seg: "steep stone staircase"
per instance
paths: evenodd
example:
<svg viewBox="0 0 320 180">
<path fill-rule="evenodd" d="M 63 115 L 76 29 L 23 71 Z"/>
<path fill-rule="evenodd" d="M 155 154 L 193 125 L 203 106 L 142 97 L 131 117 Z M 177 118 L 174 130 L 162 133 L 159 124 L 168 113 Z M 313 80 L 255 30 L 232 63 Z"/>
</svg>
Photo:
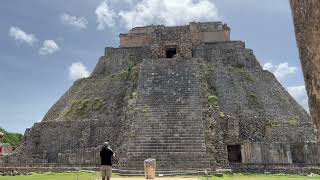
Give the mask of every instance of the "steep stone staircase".
<svg viewBox="0 0 320 180">
<path fill-rule="evenodd" d="M 140 74 L 137 90 L 138 95 L 136 104 L 134 121 L 131 127 L 131 135 L 129 139 L 128 158 L 128 169 L 143 170 L 143 161 L 148 158 L 155 158 L 157 161 L 157 169 L 165 170 L 168 169 L 174 170 L 183 169 L 203 169 L 209 167 L 209 161 L 206 155 L 205 140 L 202 118 L 202 102 L 199 75 L 200 70 L 199 65 L 195 59 L 147 59 L 143 61 Z"/>
</svg>

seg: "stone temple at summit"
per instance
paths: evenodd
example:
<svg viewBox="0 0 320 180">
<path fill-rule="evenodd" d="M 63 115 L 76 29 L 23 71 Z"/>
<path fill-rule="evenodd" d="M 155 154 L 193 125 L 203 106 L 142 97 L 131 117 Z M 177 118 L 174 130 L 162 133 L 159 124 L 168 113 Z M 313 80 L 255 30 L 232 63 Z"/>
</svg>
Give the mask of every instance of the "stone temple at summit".
<svg viewBox="0 0 320 180">
<path fill-rule="evenodd" d="M 116 154 L 115 168 L 143 170 L 143 161 L 148 158 L 156 158 L 158 169 L 188 169 L 245 168 L 253 164 L 257 168 L 280 164 L 291 167 L 297 164 L 301 166 L 320 163 L 320 148 L 315 139 L 314 128 L 309 115 L 289 94 L 276 79 L 273 74 L 262 69 L 251 49 L 247 49 L 244 42 L 230 40 L 230 28 L 222 22 L 192 22 L 188 25 L 168 27 L 161 25 L 154 25 L 133 28 L 126 34 L 120 34 L 120 48 L 106 47 L 105 52 L 100 58 L 90 77 L 77 80 L 67 92 L 51 107 L 41 122 L 34 124 L 32 128 L 26 130 L 23 141 L 12 155 L 0 161 L 10 164 L 42 164 L 96 166 L 99 162 L 100 145 L 108 140 Z"/>
</svg>

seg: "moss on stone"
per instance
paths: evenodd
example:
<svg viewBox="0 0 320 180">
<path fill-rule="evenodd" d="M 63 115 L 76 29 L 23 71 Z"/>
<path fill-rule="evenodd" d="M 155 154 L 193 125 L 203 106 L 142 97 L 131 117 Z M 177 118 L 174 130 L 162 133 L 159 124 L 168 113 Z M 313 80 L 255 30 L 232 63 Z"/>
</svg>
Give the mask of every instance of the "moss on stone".
<svg viewBox="0 0 320 180">
<path fill-rule="evenodd" d="M 254 105 L 254 107 L 256 107 L 258 103 L 257 98 L 257 96 L 256 92 L 252 91 L 250 91 L 250 93 L 249 91 L 247 95 L 249 103 L 252 105 Z"/>
<path fill-rule="evenodd" d="M 298 124 L 298 119 L 295 117 L 290 117 L 288 120 L 288 124 L 292 126 L 297 126 Z"/>
<path fill-rule="evenodd" d="M 200 78 L 204 81 L 208 81 L 210 77 L 211 73 L 215 72 L 214 71 L 214 66 L 210 64 L 202 64 L 200 68 L 201 68 Z"/>
<path fill-rule="evenodd" d="M 209 103 L 213 103 L 217 101 L 218 97 L 217 99 L 217 96 L 213 95 L 209 95 L 208 98 L 207 98 Z"/>
<path fill-rule="evenodd" d="M 251 91 L 251 93 L 250 91 L 248 95 L 251 97 L 256 99 L 257 98 L 257 94 L 255 92 Z"/>
<path fill-rule="evenodd" d="M 125 70 L 123 70 L 119 72 L 119 75 L 123 78 L 128 78 L 129 77 L 129 73 L 127 69 Z"/>
<path fill-rule="evenodd" d="M 73 102 L 70 108 L 67 113 L 67 115 L 75 115 L 82 116 L 88 114 L 89 112 L 96 111 L 100 110 L 105 103 L 105 101 L 104 99 L 100 97 L 95 97 L 97 98 L 93 98 L 81 99 L 73 101 Z"/>
<path fill-rule="evenodd" d="M 236 71 L 243 77 L 247 80 L 252 81 L 254 81 L 254 78 L 250 75 L 248 71 L 247 71 L 243 68 L 236 68 Z"/>
<path fill-rule="evenodd" d="M 224 112 L 220 112 L 219 114 L 221 118 L 224 118 L 225 117 L 225 113 Z"/>
<path fill-rule="evenodd" d="M 271 121 L 269 124 L 269 126 L 273 127 L 274 128 L 280 127 L 280 123 L 275 121 Z"/>
</svg>

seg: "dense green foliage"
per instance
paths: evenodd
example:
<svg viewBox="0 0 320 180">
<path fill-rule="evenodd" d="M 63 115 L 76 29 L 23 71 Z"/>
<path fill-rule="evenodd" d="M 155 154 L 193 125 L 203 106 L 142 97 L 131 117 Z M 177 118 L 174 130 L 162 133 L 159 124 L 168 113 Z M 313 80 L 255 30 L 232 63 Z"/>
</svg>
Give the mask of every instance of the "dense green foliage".
<svg viewBox="0 0 320 180">
<path fill-rule="evenodd" d="M 12 146 L 16 146 L 17 145 L 21 142 L 22 138 L 22 134 L 16 133 L 10 133 L 1 128 L 0 127 L 0 132 L 4 133 L 4 137 L 1 141 L 0 139 L 1 143 L 8 143 L 12 145 Z"/>
</svg>

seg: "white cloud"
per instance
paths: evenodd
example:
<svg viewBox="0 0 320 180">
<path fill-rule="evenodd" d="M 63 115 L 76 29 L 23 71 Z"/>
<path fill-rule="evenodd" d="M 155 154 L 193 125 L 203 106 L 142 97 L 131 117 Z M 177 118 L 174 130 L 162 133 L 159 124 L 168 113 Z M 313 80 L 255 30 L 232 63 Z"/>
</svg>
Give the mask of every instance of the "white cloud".
<svg viewBox="0 0 320 180">
<path fill-rule="evenodd" d="M 86 19 L 83 17 L 79 17 L 73 16 L 69 14 L 65 13 L 63 13 L 60 17 L 62 23 L 68 25 L 73 26 L 75 28 L 80 30 L 88 28 L 87 27 L 88 23 L 87 19 Z"/>
<path fill-rule="evenodd" d="M 263 64 L 263 69 L 266 70 L 273 72 L 272 71 L 274 66 L 273 65 L 273 64 L 268 62 L 268 63 Z"/>
<path fill-rule="evenodd" d="M 51 40 L 45 40 L 43 43 L 42 47 L 39 50 L 39 54 L 42 55 L 46 55 L 51 54 L 59 50 L 60 49 L 58 45 L 57 45 L 55 41 Z"/>
<path fill-rule="evenodd" d="M 295 100 L 303 107 L 308 111 L 309 111 L 308 100 L 308 98 L 305 86 L 303 85 L 299 86 L 295 86 L 289 87 L 287 89 L 288 91 Z"/>
<path fill-rule="evenodd" d="M 115 25 L 115 21 L 114 19 L 116 16 L 116 14 L 113 9 L 112 9 L 108 6 L 107 1 L 103 1 L 96 9 L 95 12 L 97 19 L 98 26 L 97 27 L 98 30 L 104 30 L 106 26 L 111 27 L 113 27 Z"/>
<path fill-rule="evenodd" d="M 273 65 L 273 64 L 269 62 L 264 64 L 263 65 L 263 69 L 266 70 L 270 71 L 270 72 L 274 73 L 275 77 L 279 80 L 281 80 L 292 74 L 296 73 L 298 69 L 296 68 L 298 67 L 291 66 L 286 62 L 278 64 L 279 65 Z"/>
<path fill-rule="evenodd" d="M 36 37 L 32 34 L 29 34 L 20 29 L 21 28 L 15 27 L 11 27 L 9 31 L 9 36 L 13 38 L 13 39 L 17 41 L 26 43 L 31 46 L 37 41 Z"/>
<path fill-rule="evenodd" d="M 77 79 L 89 77 L 90 74 L 86 67 L 80 62 L 74 62 L 76 63 L 72 63 L 72 64 L 69 68 L 69 78 L 72 80 L 77 80 Z"/>
<path fill-rule="evenodd" d="M 212 1 L 206 0 L 196 0 L 198 1 L 190 0 L 143 0 L 136 4 L 131 10 L 127 11 L 120 11 L 119 15 L 125 23 L 128 29 L 137 26 L 142 26 L 150 24 L 162 24 L 171 26 L 176 25 L 182 25 L 192 21 L 212 21 L 219 20 L 218 11 L 215 5 Z"/>
</svg>

